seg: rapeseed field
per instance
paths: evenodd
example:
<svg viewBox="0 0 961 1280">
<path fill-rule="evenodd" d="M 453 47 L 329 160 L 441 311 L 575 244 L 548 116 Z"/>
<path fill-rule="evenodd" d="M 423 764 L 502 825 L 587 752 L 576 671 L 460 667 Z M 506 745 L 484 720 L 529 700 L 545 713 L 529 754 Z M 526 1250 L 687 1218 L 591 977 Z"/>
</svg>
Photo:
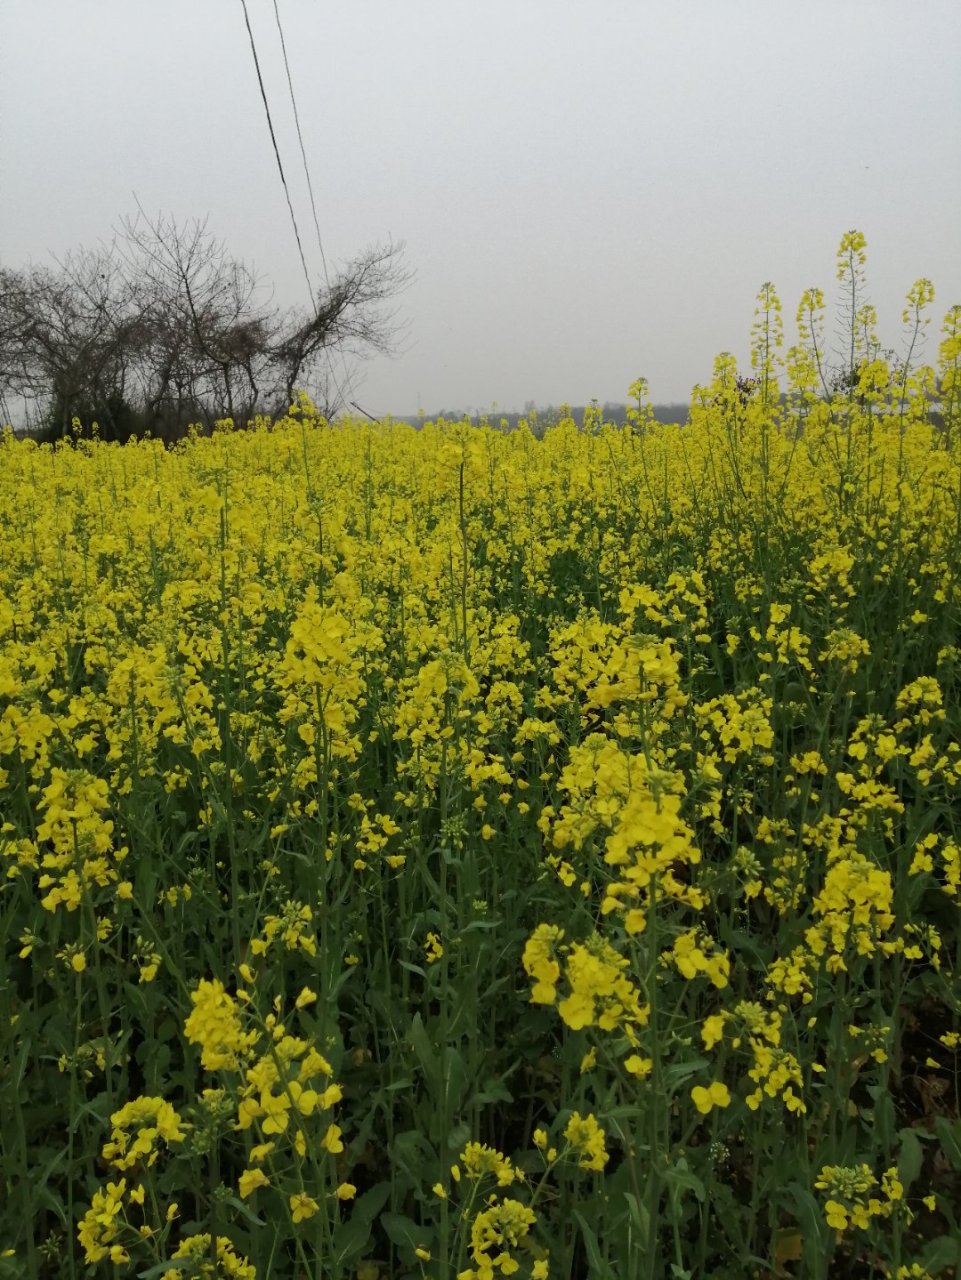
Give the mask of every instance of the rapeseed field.
<svg viewBox="0 0 961 1280">
<path fill-rule="evenodd" d="M 950 1276 L 961 1260 L 961 307 L 945 319 L 935 368 L 881 355 L 870 308 L 857 302 L 864 238 L 842 240 L 838 272 L 852 299 L 847 376 L 827 378 L 824 297 L 811 289 L 798 309 L 799 342 L 786 349 L 774 289 L 760 293 L 748 378 L 722 355 L 683 427 L 656 424 L 639 381 L 627 427 L 564 419 L 542 434 L 461 423 L 326 422 L 303 395 L 284 418 L 179 444 L 0 443 L 0 842 L 3 967 L 0 983 L 0 1276 L 378 1280 L 785 1278 Z M 921 334 L 933 290 L 922 280 L 908 296 L 908 333 Z"/>
</svg>

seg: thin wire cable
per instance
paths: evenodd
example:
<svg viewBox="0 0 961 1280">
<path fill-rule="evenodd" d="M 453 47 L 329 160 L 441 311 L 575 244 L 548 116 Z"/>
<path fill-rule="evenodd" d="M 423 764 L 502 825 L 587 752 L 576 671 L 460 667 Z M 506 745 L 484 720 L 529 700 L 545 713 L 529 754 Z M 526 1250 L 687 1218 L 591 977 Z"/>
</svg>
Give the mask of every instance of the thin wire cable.
<svg viewBox="0 0 961 1280">
<path fill-rule="evenodd" d="M 286 43 L 280 14 L 278 0 L 273 0 L 276 24 L 278 30 L 294 119 L 310 201 L 314 225 L 322 264 L 325 283 L 330 294 L 330 283 L 327 262 L 320 229 L 315 197 L 302 132 L 286 47 Z M 352 376 L 343 353 L 338 348 L 337 353 L 339 357 L 345 382 L 348 388 L 346 394 L 333 369 L 333 358 L 329 360 L 330 373 L 341 399 L 368 417 L 372 416 L 346 397 L 352 390 Z"/>
<path fill-rule="evenodd" d="M 280 154 L 261 70 L 246 0 L 241 0 L 247 30 L 262 100 L 278 169 L 283 186 L 300 259 L 315 318 L 319 318 L 319 307 L 311 282 L 302 243 Z M 313 194 L 308 172 L 308 185 L 311 191 L 311 200 L 324 269 L 325 279 L 327 281 L 327 271 L 313 198 Z M 338 394 L 343 402 L 351 404 L 331 365 L 329 371 Z M 287 75 L 293 101 L 293 91 L 281 26 L 280 31 Z M 306 170 L 306 160 L 298 120 L 297 128 Z M 345 379 L 349 386 L 350 376 L 345 365 L 344 369 Z M 294 101 L 295 119 L 296 117 L 296 105 Z"/>
<path fill-rule="evenodd" d="M 317 303 L 311 283 L 300 235 L 279 151 L 262 75 L 254 37 L 250 22 L 246 0 L 241 1 L 256 72 L 276 161 L 285 194 L 303 271 L 315 316 L 318 314 Z"/>
<path fill-rule="evenodd" d="M 275 17 L 280 39 L 285 69 L 303 166 L 307 184 L 318 245 L 326 284 L 329 291 L 330 285 L 327 263 L 323 245 L 312 181 L 310 175 L 306 152 L 300 124 L 299 114 L 287 55 L 286 44 L 279 9 L 278 0 L 274 0 Z"/>
</svg>

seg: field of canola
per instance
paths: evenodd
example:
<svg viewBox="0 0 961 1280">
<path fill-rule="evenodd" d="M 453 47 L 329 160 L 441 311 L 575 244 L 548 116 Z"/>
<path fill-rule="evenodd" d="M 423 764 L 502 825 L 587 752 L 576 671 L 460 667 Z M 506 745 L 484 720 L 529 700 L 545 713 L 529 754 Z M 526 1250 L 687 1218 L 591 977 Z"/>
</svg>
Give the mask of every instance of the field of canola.
<svg viewBox="0 0 961 1280">
<path fill-rule="evenodd" d="M 562 421 L 543 436 L 461 424 L 325 423 L 304 396 L 285 420 L 175 446 L 0 443 L 0 1027 L 0 1276 L 380 1280 L 396 1277 L 630 1280 L 950 1276 L 958 1263 L 961 1192 L 961 437 L 927 425 L 924 369 L 895 388 L 879 359 L 829 401 L 805 346 L 790 351 L 783 401 L 767 293 L 749 389 L 721 356 L 685 427 L 656 425 L 641 399 L 626 429 Z M 942 345 L 944 389 L 958 384 L 960 312 Z"/>
</svg>

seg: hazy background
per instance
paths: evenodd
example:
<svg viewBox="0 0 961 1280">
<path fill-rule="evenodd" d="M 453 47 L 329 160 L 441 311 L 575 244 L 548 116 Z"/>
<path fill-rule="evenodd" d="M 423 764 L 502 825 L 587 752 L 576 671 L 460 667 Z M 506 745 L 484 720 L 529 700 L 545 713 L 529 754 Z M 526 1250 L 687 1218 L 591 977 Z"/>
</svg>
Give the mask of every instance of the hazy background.
<svg viewBox="0 0 961 1280">
<path fill-rule="evenodd" d="M 279 0 L 327 258 L 332 264 L 387 236 L 404 240 L 415 281 L 397 301 L 407 332 L 402 356 L 369 362 L 356 397 L 372 413 L 615 400 L 642 374 L 657 401 L 685 400 L 721 348 L 746 356 L 755 292 L 769 278 L 780 290 L 790 342 L 798 295 L 812 283 L 833 294 L 835 249 L 844 229 L 859 227 L 868 237 L 868 278 L 884 344 L 898 341 L 902 295 L 920 274 L 934 280 L 936 322 L 961 295 L 961 7 L 956 0 L 784 0 L 632 0 Z M 278 303 L 306 302 L 306 288 L 270 143 L 239 0 L 0 0 L 0 263 L 13 267 L 103 239 L 138 197 L 148 212 L 210 217 L 210 228 L 275 284 Z M 271 0 L 248 0 L 266 84 L 311 272 L 322 278 Z"/>
</svg>

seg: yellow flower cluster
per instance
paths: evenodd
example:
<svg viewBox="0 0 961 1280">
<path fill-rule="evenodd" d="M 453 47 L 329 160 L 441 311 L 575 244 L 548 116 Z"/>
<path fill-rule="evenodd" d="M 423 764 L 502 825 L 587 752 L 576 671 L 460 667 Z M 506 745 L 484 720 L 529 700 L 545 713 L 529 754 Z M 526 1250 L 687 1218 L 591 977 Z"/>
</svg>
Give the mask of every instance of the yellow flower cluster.
<svg viewBox="0 0 961 1280">
<path fill-rule="evenodd" d="M 108 1182 L 104 1188 L 95 1192 L 89 1209 L 79 1222 L 77 1233 L 79 1242 L 83 1249 L 87 1263 L 96 1263 L 107 1258 L 111 1261 L 118 1264 L 129 1260 L 129 1254 L 118 1239 L 124 1224 L 121 1218 L 123 1207 L 123 1198 L 127 1190 L 126 1180 L 122 1178 L 115 1183 Z"/>
<path fill-rule="evenodd" d="M 140 1097 L 126 1104 L 111 1116 L 112 1133 L 110 1141 L 103 1146 L 102 1155 L 115 1169 L 125 1171 L 139 1165 L 152 1166 L 158 1158 L 158 1139 L 168 1148 L 184 1141 L 186 1135 L 181 1118 L 170 1104 L 161 1098 L 151 1097 Z"/>
<path fill-rule="evenodd" d="M 593 1115 L 582 1117 L 576 1110 L 571 1116 L 564 1130 L 564 1137 L 574 1150 L 581 1168 L 602 1172 L 609 1158 L 605 1145 L 605 1134 Z"/>
<path fill-rule="evenodd" d="M 815 1184 L 816 1189 L 826 1193 L 825 1216 L 829 1226 L 840 1232 L 853 1228 L 867 1231 L 872 1218 L 889 1216 L 903 1200 L 903 1187 L 898 1178 L 896 1167 L 889 1168 L 882 1176 L 880 1186 L 867 1163 L 856 1166 L 824 1166 Z"/>
<path fill-rule="evenodd" d="M 36 831 L 41 871 L 37 884 L 46 893 L 41 901 L 44 908 L 52 912 L 62 906 L 68 911 L 76 911 L 95 885 L 104 888 L 119 880 L 119 868 L 127 853 L 127 848 L 114 849 L 113 822 L 104 816 L 109 804 L 107 783 L 82 771 L 52 768 L 49 783 L 43 790 L 39 806 L 42 817 Z"/>
<path fill-rule="evenodd" d="M 239 1255 L 228 1237 L 219 1236 L 214 1240 L 209 1233 L 193 1234 L 182 1241 L 170 1258 L 176 1265 L 162 1273 L 160 1280 L 180 1280 L 185 1270 L 185 1263 L 191 1266 L 196 1276 L 222 1277 L 226 1280 L 256 1280 L 256 1268 L 248 1263 L 247 1259 Z"/>
<path fill-rule="evenodd" d="M 536 1219 L 534 1212 L 527 1206 L 514 1199 L 494 1199 L 491 1205 L 476 1215 L 471 1226 L 471 1254 L 475 1267 L 458 1273 L 458 1280 L 493 1280 L 496 1275 L 510 1276 L 519 1270 L 520 1264 L 512 1251 L 524 1246 Z"/>
<path fill-rule="evenodd" d="M 0 859 L 5 937 L 0 1108 L 13 1117 L 1 1155 L 0 1237 L 12 1239 L 10 1274 L 45 1274 L 76 1241 L 90 1266 L 173 1275 L 331 1274 L 333 1280 L 447 1272 L 480 1279 L 626 1273 L 742 1274 L 745 1256 L 773 1272 L 920 1274 L 953 1224 L 943 1210 L 956 1155 L 961 774 L 958 513 L 961 490 L 961 308 L 946 317 L 936 369 L 883 352 L 863 289 L 864 237 L 848 235 L 838 261 L 853 332 L 838 368 L 820 290 L 802 297 L 796 345 L 785 347 L 782 307 L 771 284 L 759 293 L 746 372 L 725 352 L 681 425 L 655 422 L 639 378 L 625 428 L 599 413 L 520 425 L 327 421 L 301 396 L 283 419 L 165 445 L 0 440 Z M 799 1218 L 813 1168 L 826 1213 L 817 1232 Z M 909 324 L 922 326 L 932 289 L 921 280 L 908 297 Z M 740 1193 L 764 1187 L 766 1213 Z M 894 1206 L 925 1206 L 922 1225 Z"/>
<path fill-rule="evenodd" d="M 626 973 L 629 962 L 596 933 L 584 943 L 564 944 L 562 930 L 550 925 L 540 925 L 526 943 L 523 956 L 524 969 L 534 980 L 531 999 L 536 1003 L 557 1005 L 559 1014 L 567 1025 L 575 1030 L 596 1026 L 603 1031 L 621 1030 L 631 1043 L 636 1043 L 638 1030 L 646 1024 L 649 1010 L 642 1002 L 639 990 Z M 557 985 L 562 979 L 569 993 L 557 1002 Z"/>
</svg>

